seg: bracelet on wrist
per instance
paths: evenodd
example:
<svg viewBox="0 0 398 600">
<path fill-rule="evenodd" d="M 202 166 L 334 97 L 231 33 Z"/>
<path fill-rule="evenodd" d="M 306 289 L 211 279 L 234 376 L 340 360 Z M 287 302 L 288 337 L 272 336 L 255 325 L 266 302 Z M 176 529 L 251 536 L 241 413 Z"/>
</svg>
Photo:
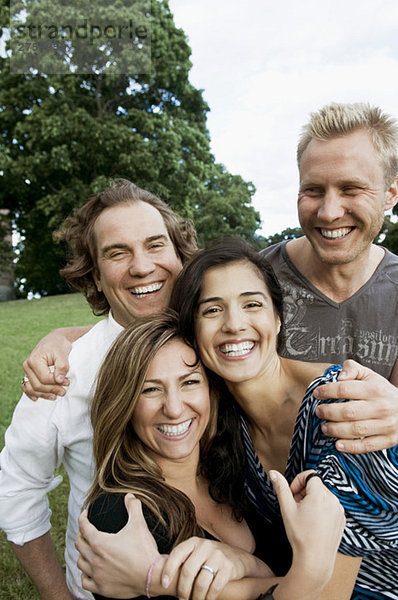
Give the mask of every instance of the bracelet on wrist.
<svg viewBox="0 0 398 600">
<path fill-rule="evenodd" d="M 162 555 L 159 555 L 152 563 L 149 568 L 147 573 L 145 590 L 146 596 L 149 600 L 151 597 L 149 591 L 151 580 L 152 572 L 155 566 L 162 557 Z"/>
<path fill-rule="evenodd" d="M 267 591 L 259 596 L 258 597 L 256 600 L 274 600 L 273 593 L 276 588 L 277 588 L 278 584 L 274 584 L 276 585 L 271 586 Z"/>
</svg>

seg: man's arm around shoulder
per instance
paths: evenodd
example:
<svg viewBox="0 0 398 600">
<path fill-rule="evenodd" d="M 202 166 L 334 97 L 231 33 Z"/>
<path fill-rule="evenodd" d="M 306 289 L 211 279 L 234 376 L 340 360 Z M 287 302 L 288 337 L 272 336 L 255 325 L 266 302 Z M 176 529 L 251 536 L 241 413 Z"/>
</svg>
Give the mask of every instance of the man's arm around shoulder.
<svg viewBox="0 0 398 600">
<path fill-rule="evenodd" d="M 397 364 L 394 368 L 391 382 L 380 375 L 352 360 L 346 360 L 343 364 L 343 370 L 339 376 L 338 381 L 318 387 L 314 394 L 319 400 L 336 399 L 346 399 L 350 402 L 332 404 L 320 404 L 316 410 L 317 416 L 326 421 L 322 426 L 323 433 L 328 436 L 337 438 L 336 449 L 349 453 L 358 454 L 391 448 L 398 444 L 398 389 L 394 383 L 398 383 Z"/>
</svg>

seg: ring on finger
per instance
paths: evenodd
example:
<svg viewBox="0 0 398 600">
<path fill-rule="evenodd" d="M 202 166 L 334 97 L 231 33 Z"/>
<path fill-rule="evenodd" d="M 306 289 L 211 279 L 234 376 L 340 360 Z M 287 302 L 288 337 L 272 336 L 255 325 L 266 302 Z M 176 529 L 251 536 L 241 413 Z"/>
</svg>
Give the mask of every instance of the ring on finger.
<svg viewBox="0 0 398 600">
<path fill-rule="evenodd" d="M 201 566 L 201 569 L 208 571 L 212 574 L 213 578 L 215 576 L 216 572 L 214 569 L 209 566 L 205 564 Z"/>
<path fill-rule="evenodd" d="M 309 480 L 314 477 L 317 477 L 321 479 L 320 475 L 318 473 L 314 472 L 311 473 L 306 476 L 305 483 L 305 485 L 307 485 Z"/>
<path fill-rule="evenodd" d="M 28 377 L 24 375 L 22 379 L 22 380 L 21 384 L 23 385 L 29 382 L 29 378 Z"/>
</svg>

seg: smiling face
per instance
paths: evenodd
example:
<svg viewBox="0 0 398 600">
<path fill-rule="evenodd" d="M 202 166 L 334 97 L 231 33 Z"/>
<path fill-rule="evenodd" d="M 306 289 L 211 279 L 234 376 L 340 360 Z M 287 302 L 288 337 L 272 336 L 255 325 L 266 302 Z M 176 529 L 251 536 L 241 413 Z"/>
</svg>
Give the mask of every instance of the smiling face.
<svg viewBox="0 0 398 600">
<path fill-rule="evenodd" d="M 134 316 L 144 316 L 158 313 L 167 306 L 175 280 L 182 267 L 181 260 L 177 255 L 160 212 L 148 203 L 140 202 L 124 203 L 104 210 L 97 219 L 94 226 L 94 235 L 97 257 L 97 268 L 94 278 L 98 290 L 104 293 L 108 301 L 115 319 L 119 324 L 126 326 Z"/>
<path fill-rule="evenodd" d="M 396 181 L 386 192 L 384 173 L 377 153 L 367 132 L 363 130 L 358 131 L 326 141 L 312 139 L 302 156 L 300 164 L 300 188 L 298 200 L 298 208 L 300 224 L 316 255 L 321 262 L 329 264 L 346 264 L 354 261 L 368 252 L 383 223 L 384 211 L 392 207 L 397 201 Z"/>
<path fill-rule="evenodd" d="M 257 269 L 249 261 L 239 261 L 209 268 L 204 275 L 195 322 L 195 334 L 202 361 L 208 367 L 228 382 L 237 383 L 257 378 L 266 368 L 277 360 L 277 338 L 280 328 L 280 321 L 275 311 L 267 286 Z"/>
<path fill-rule="evenodd" d="M 199 462 L 199 444 L 208 424 L 210 415 L 210 400 L 208 380 L 200 363 L 195 365 L 197 358 L 193 350 L 178 338 L 165 344 L 156 354 L 149 367 L 142 390 L 134 410 L 132 421 L 135 432 L 161 467 L 163 461 L 190 459 Z"/>
</svg>

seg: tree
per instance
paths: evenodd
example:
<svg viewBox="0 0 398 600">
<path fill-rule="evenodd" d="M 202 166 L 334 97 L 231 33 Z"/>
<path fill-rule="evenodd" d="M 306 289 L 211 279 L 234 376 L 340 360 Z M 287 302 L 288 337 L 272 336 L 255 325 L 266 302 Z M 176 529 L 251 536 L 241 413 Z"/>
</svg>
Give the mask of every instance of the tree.
<svg viewBox="0 0 398 600">
<path fill-rule="evenodd" d="M 265 240 L 266 244 L 262 247 L 264 247 L 284 241 L 298 238 L 304 235 L 302 230 L 299 226 L 295 228 L 288 228 L 284 229 L 281 233 L 277 233 L 267 237 Z"/>
<path fill-rule="evenodd" d="M 198 241 L 201 246 L 207 241 L 223 235 L 237 235 L 252 243 L 254 242 L 254 233 L 260 225 L 259 215 L 251 206 L 249 198 L 255 191 L 255 187 L 251 182 L 247 183 L 239 175 L 232 175 L 226 171 L 225 167 L 216 164 L 212 170 L 211 178 L 207 182 L 207 193 L 195 207 L 194 221 L 198 232 Z"/>
<path fill-rule="evenodd" d="M 9 211 L 6 209 L 0 209 L 0 301 L 15 299 L 15 290 L 13 285 L 14 277 L 14 266 L 13 262 L 15 257 L 12 246 L 12 233 L 11 224 L 9 218 Z"/>
<path fill-rule="evenodd" d="M 383 227 L 380 235 L 378 239 L 378 243 L 386 248 L 392 252 L 398 255 L 398 222 L 393 222 L 390 216 L 386 216 L 384 222 Z M 398 214 L 397 206 L 395 207 L 393 213 Z"/>
<path fill-rule="evenodd" d="M 183 31 L 176 28 L 166 0 L 154 0 L 151 4 L 151 72 L 134 75 L 125 71 L 126 52 L 123 46 L 109 52 L 103 40 L 91 44 L 87 55 L 74 48 L 76 39 L 67 44 L 62 40 L 42 61 L 47 69 L 55 71 L 65 65 L 76 64 L 78 68 L 74 74 L 36 72 L 33 66 L 24 74 L 8 69 L 9 59 L 1 58 L 0 95 L 1 166 L 0 207 L 9 208 L 16 227 L 22 236 L 17 272 L 20 281 L 25 277 L 24 292 L 58 293 L 66 289 L 58 274 L 64 255 L 63 249 L 53 243 L 52 233 L 71 211 L 85 202 L 88 196 L 101 190 L 115 177 L 125 177 L 161 196 L 178 212 L 193 219 L 197 225 L 200 242 L 216 235 L 235 233 L 251 240 L 260 223 L 259 216 L 251 204 L 255 186 L 229 173 L 212 157 L 206 123 L 208 107 L 201 93 L 189 83 L 190 49 Z M 71 12 L 70 3 L 55 4 L 49 0 L 25 0 L 19 5 L 25 7 L 24 34 L 28 23 L 38 23 L 48 13 L 56 14 L 56 22 L 61 24 L 73 16 L 75 24 L 83 23 L 90 2 L 86 0 Z M 111 3 L 99 0 L 103 22 L 124 23 L 133 15 L 138 18 L 133 0 Z M 106 58 L 112 57 L 113 64 L 106 66 Z M 95 65 L 94 72 L 86 72 Z"/>
</svg>

